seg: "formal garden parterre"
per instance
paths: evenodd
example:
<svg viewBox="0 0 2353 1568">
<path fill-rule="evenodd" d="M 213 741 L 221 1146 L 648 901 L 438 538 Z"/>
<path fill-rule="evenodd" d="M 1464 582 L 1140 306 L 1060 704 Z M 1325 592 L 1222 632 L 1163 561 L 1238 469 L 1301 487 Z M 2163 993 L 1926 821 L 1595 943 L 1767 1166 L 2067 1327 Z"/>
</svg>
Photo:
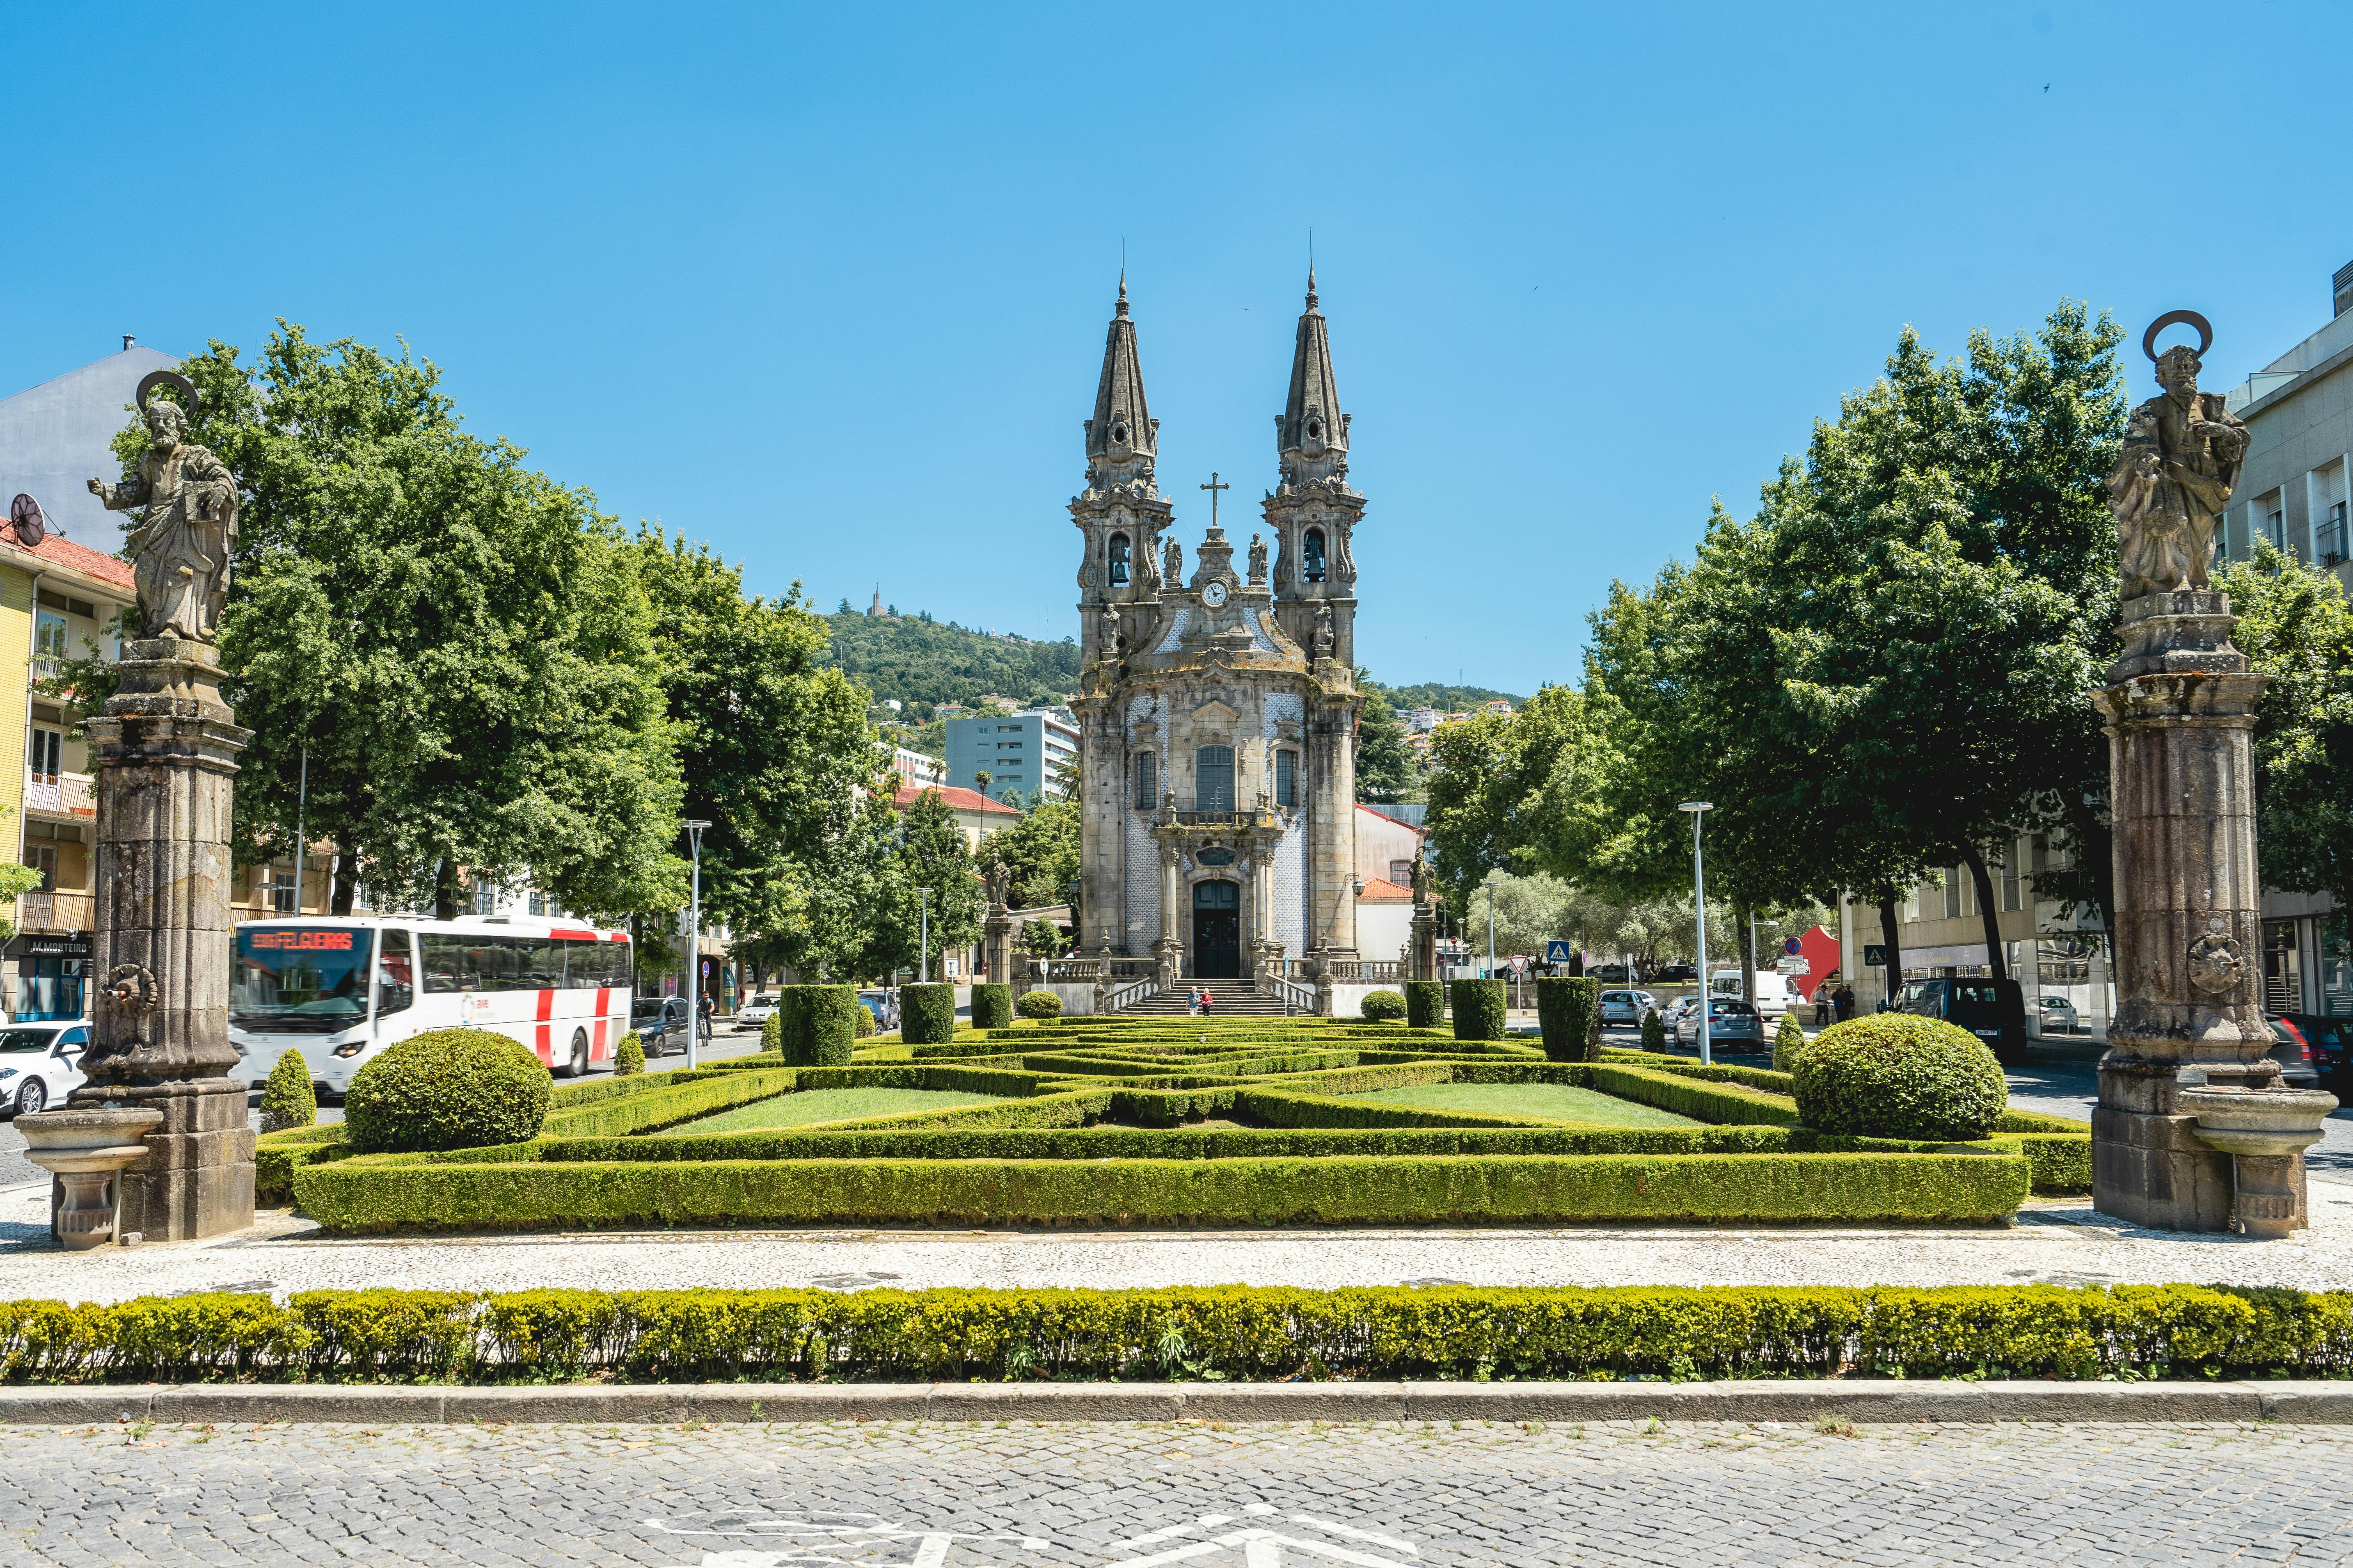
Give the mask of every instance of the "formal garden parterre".
<svg viewBox="0 0 2353 1568">
<path fill-rule="evenodd" d="M 1554 1060 L 1535 1045 L 1364 1020 L 1079 1017 L 957 1031 L 920 1045 L 883 1036 L 839 1064 L 833 1008 L 815 998 L 779 1016 L 820 1020 L 821 1042 L 775 1032 L 765 1053 L 707 1067 L 557 1088 L 535 1136 L 482 1146 L 367 1152 L 332 1126 L 270 1133 L 260 1140 L 261 1192 L 341 1233 L 666 1226 L 1113 1226 L 1572 1223 L 2001 1223 L 2031 1194 L 2077 1194 L 2089 1188 L 2089 1129 L 2082 1123 L 2005 1111 L 1975 1138 L 1883 1138 L 1807 1126 L 1789 1073 L 1605 1048 L 1590 1060 Z"/>
</svg>

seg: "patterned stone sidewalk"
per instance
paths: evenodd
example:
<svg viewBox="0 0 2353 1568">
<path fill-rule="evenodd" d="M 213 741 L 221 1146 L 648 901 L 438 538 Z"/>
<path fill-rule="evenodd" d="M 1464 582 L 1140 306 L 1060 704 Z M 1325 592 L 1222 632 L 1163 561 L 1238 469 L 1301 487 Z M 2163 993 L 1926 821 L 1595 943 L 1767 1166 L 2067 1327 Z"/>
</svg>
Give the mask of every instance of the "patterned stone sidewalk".
<svg viewBox="0 0 2353 1568">
<path fill-rule="evenodd" d="M 1870 1426 L 1602 1423 L 1591 1426 L 1040 1426 L 1017 1423 L 697 1428 L 536 1426 L 15 1429 L 0 1481 L 0 1562 L 69 1564 L 636 1564 L 734 1568 L 831 1563 L 976 1568 L 980 1565 L 1433 1568 L 1450 1564 L 2192 1563 L 2353 1561 L 2353 1429 L 2263 1426 Z"/>
</svg>

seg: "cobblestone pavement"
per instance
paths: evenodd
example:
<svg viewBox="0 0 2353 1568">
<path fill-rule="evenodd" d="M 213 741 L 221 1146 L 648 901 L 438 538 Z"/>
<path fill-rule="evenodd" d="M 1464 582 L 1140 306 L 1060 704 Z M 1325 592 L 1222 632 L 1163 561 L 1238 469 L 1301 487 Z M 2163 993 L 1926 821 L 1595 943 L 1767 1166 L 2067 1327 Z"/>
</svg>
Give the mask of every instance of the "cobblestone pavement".
<svg viewBox="0 0 2353 1568">
<path fill-rule="evenodd" d="M 74 1564 L 634 1564 L 743 1568 L 828 1563 L 966 1568 L 993 1564 L 1224 1568 L 1436 1568 L 1448 1564 L 1650 1563 L 2320 1563 L 2353 1561 L 2353 1428 L 2274 1426 L 1791 1426 L 1650 1423 L 1588 1426 L 833 1425 L 711 1427 L 352 1427 L 16 1429 L 0 1482 L 0 1563 Z"/>
</svg>

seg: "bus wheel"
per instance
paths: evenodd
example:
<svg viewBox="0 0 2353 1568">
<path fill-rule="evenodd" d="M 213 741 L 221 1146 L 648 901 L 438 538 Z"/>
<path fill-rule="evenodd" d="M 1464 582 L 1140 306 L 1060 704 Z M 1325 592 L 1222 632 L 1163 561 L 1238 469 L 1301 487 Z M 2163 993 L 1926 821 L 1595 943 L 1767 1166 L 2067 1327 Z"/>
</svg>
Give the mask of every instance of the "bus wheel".
<svg viewBox="0 0 2353 1568">
<path fill-rule="evenodd" d="M 568 1060 L 559 1071 L 559 1076 L 576 1078 L 584 1076 L 587 1071 L 589 1060 L 589 1038 L 585 1029 L 575 1029 Z"/>
</svg>

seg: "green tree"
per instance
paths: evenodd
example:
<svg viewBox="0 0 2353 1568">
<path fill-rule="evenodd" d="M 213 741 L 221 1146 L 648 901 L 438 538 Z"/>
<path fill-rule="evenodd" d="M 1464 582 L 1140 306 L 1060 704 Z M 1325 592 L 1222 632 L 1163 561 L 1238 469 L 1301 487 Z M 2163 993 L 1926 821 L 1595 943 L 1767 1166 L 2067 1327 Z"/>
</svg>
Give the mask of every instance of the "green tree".
<svg viewBox="0 0 2353 1568">
<path fill-rule="evenodd" d="M 1081 883 L 1081 809 L 1075 798 L 1043 798 L 1016 823 L 986 836 L 975 858 L 982 867 L 1003 862 L 1011 872 L 1011 894 L 1017 907 L 1037 907 L 1069 901 L 1076 920 Z"/>
<path fill-rule="evenodd" d="M 960 827 L 939 790 L 922 791 L 904 809 L 899 839 L 889 863 L 863 970 L 876 975 L 896 968 L 915 969 L 922 956 L 923 888 L 928 888 L 928 933 L 935 976 L 937 954 L 970 944 L 979 937 L 987 900 Z"/>
<path fill-rule="evenodd" d="M 1560 847 L 1552 842 L 1566 799 L 1576 795 L 1583 771 L 1591 765 L 1589 729 L 1584 695 L 1571 688 L 1548 686 L 1511 717 L 1483 712 L 1438 728 L 1431 741 L 1428 821 L 1434 869 L 1456 915 L 1466 912 L 1469 891 L 1492 868 L 1562 872 Z"/>
<path fill-rule="evenodd" d="M 2339 908 L 2353 907 L 2353 613 L 2334 574 L 2309 569 L 2264 542 L 2252 561 L 2228 564 L 2218 574 L 2218 586 L 2229 595 L 2239 621 L 2232 639 L 2257 670 L 2271 678 L 2258 710 L 2253 738 L 2259 862 L 2263 886 L 2294 892 L 2331 894 Z"/>
<path fill-rule="evenodd" d="M 1356 775 L 1359 798 L 1369 802 L 1390 803 L 1416 800 L 1420 787 L 1419 769 L 1403 726 L 1381 689 L 1360 668 L 1356 672 L 1363 698 L 1356 755 Z"/>
<path fill-rule="evenodd" d="M 345 340 L 322 346 L 282 323 L 253 364 L 219 342 L 182 366 L 202 396 L 190 437 L 216 451 L 240 480 L 240 533 L 220 636 L 227 694 L 253 737 L 240 762 L 235 828 L 242 858 L 290 851 L 307 754 L 306 832 L 339 845 L 338 908 L 363 875 L 388 900 L 428 900 L 453 913 L 460 868 L 492 882 L 529 878 L 572 910 L 605 916 L 675 901 L 683 885 L 673 840 L 681 783 L 656 677 L 649 608 L 614 521 L 596 512 L 592 496 L 525 467 L 522 448 L 467 434 L 431 363 Z M 66 674 L 86 702 L 103 698 L 112 677 L 84 663 Z M 127 466 L 136 462 L 147 437 L 135 419 L 115 443 Z"/>
</svg>

